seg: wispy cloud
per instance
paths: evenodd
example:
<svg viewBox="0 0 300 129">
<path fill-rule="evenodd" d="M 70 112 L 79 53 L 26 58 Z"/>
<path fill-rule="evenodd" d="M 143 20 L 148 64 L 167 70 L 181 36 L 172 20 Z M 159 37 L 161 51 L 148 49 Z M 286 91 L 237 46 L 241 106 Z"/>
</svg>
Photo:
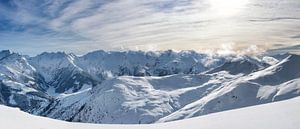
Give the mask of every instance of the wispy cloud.
<svg viewBox="0 0 300 129">
<path fill-rule="evenodd" d="M 231 44 L 246 45 L 250 43 L 258 45 L 264 43 L 274 44 L 283 42 L 290 43 L 299 43 L 299 38 L 290 38 L 300 33 L 299 11 L 300 2 L 296 0 L 286 0 L 284 3 L 279 0 L 260 1 L 254 0 L 231 0 L 227 1 L 221 0 L 117 0 L 104 1 L 100 0 L 38 0 L 40 1 L 32 0 L 25 1 L 19 0 L 12 0 L 0 2 L 0 48 L 12 48 L 25 53 L 35 54 L 39 51 L 49 50 L 56 50 L 71 51 L 79 53 L 89 51 L 92 49 L 107 49 L 111 50 L 130 49 L 155 50 L 164 49 L 185 49 L 204 50 L 220 48 L 220 44 Z M 261 21 L 261 19 L 275 19 L 277 20 L 265 20 Z M 279 18 L 290 18 L 288 19 L 278 19 Z M 30 52 L 34 49 L 38 51 Z M 279 5 L 275 2 L 281 2 Z M 252 22 L 257 20 L 261 22 Z"/>
</svg>

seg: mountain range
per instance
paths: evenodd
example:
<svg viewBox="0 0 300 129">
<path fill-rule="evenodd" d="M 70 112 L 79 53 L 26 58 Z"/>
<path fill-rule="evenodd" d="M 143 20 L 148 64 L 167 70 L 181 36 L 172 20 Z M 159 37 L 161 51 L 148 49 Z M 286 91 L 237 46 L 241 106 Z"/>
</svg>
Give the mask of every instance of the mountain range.
<svg viewBox="0 0 300 129">
<path fill-rule="evenodd" d="M 192 51 L 175 52 L 170 50 L 154 52 L 132 51 L 119 52 L 111 51 L 95 51 L 81 56 L 60 52 L 53 53 L 45 52 L 33 57 L 12 52 L 4 49 L 0 54 L 0 104 L 19 108 L 24 111 L 33 114 L 68 121 L 91 123 L 120 124 L 144 124 L 166 122 L 194 117 L 222 111 L 289 99 L 300 95 L 300 56 L 293 54 L 276 55 L 272 56 L 266 55 L 251 56 L 243 55 L 216 55 L 199 53 Z"/>
</svg>

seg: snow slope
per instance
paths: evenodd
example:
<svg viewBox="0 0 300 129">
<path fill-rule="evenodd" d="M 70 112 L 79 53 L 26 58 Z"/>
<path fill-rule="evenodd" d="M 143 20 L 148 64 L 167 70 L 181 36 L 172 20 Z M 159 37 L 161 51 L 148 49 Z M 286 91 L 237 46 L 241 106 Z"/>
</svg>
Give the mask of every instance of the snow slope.
<svg viewBox="0 0 300 129">
<path fill-rule="evenodd" d="M 277 64 L 262 70 L 248 74 L 241 72 L 242 74 L 233 75 L 228 73 L 228 69 L 219 70 L 215 73 L 209 74 L 179 74 L 160 77 L 143 77 L 121 76 L 106 80 L 94 87 L 89 91 L 85 92 L 84 98 L 72 96 L 58 99 L 42 112 L 41 115 L 63 120 L 79 122 L 115 124 L 137 124 L 174 121 L 208 114 L 222 111 L 272 102 L 292 98 L 300 95 L 300 75 L 286 80 L 274 80 L 278 78 L 285 78 L 287 72 L 292 75 L 300 73 L 298 70 L 299 65 L 292 65 L 296 67 L 289 67 L 289 64 L 299 64 L 297 55 L 292 55 L 281 62 Z M 258 62 L 249 61 L 248 63 L 239 65 L 233 64 L 236 68 L 240 67 L 250 69 Z M 257 82 L 258 79 L 275 75 L 276 78 L 261 82 Z M 281 81 L 275 85 L 265 85 L 268 84 L 274 84 L 275 81 Z"/>
<path fill-rule="evenodd" d="M 256 72 L 250 74 L 245 76 L 240 77 L 226 85 L 226 84 L 221 87 L 216 89 L 206 96 L 203 97 L 198 100 L 193 102 L 174 112 L 160 119 L 159 122 L 164 122 L 177 120 L 199 116 L 221 111 L 239 108 L 249 106 L 282 100 L 294 97 L 300 95 L 300 91 L 299 87 L 300 83 L 299 75 L 300 73 L 299 69 L 300 65 L 300 56 L 296 55 L 292 55 L 277 64 L 269 67 L 263 70 Z"/>
<path fill-rule="evenodd" d="M 43 106 L 48 104 L 48 96 L 44 93 L 46 86 L 44 82 L 41 77 L 33 66 L 29 64 L 29 63 L 25 57 L 16 53 L 13 53 L 9 51 L 0 51 L 0 103 L 11 106 L 15 106 L 19 107 L 23 110 L 28 112 L 32 112 L 32 107 L 38 109 Z"/>
<path fill-rule="evenodd" d="M 162 77 L 138 77 L 124 76 L 107 80 L 95 87 L 90 91 L 85 92 L 84 99 L 81 97 L 69 96 L 58 99 L 46 110 L 40 114 L 53 118 L 71 121 L 77 121 L 93 123 L 97 123 L 116 124 L 121 123 L 126 124 L 153 123 L 159 119 L 173 112 L 194 101 L 195 101 L 208 94 L 212 91 L 234 78 L 224 80 L 218 79 L 214 76 L 210 75 L 174 75 Z M 215 81 L 208 81 L 211 79 Z"/>
<path fill-rule="evenodd" d="M 166 122 L 200 116 L 212 113 L 283 100 L 299 96 L 300 94 L 300 55 L 291 55 L 282 60 L 270 57 L 260 59 L 259 57 L 241 56 L 229 56 L 209 55 L 188 51 L 177 52 L 171 51 L 149 52 L 135 51 L 117 52 L 95 51 L 82 56 L 77 56 L 73 54 L 67 54 L 63 52 L 51 53 L 46 52 L 34 57 L 30 57 L 7 51 L 2 51 L 0 54 L 0 103 L 9 106 L 18 107 L 22 110 L 30 113 L 62 120 L 87 123 L 118 124 L 148 124 L 158 122 Z"/>
<path fill-rule="evenodd" d="M 47 118 L 35 116 L 22 112 L 15 108 L 5 107 L 7 106 L 0 105 L 0 127 L 7 129 L 118 129 L 122 128 L 139 129 L 143 128 L 144 129 L 182 129 L 186 128 L 191 129 L 300 129 L 300 96 L 295 98 L 283 101 L 266 104 L 222 112 L 189 119 L 182 120 L 173 122 L 152 124 L 146 125 L 111 125 L 105 124 L 103 125 L 97 124 L 71 123 Z"/>
</svg>

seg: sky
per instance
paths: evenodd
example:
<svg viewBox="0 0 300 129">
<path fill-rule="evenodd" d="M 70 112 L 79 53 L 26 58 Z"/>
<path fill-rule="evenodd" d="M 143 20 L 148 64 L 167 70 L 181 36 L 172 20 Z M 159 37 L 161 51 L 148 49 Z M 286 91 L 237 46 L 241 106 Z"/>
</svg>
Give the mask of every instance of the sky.
<svg viewBox="0 0 300 129">
<path fill-rule="evenodd" d="M 107 50 L 141 50 L 150 51 L 171 49 L 176 50 L 190 50 L 212 52 L 216 51 L 225 53 L 229 50 L 256 52 L 267 49 L 300 44 L 300 0 L 0 0 L 0 49 L 7 49 L 24 54 L 33 55 L 46 51 L 63 51 L 81 54 L 100 49 Z"/>
</svg>

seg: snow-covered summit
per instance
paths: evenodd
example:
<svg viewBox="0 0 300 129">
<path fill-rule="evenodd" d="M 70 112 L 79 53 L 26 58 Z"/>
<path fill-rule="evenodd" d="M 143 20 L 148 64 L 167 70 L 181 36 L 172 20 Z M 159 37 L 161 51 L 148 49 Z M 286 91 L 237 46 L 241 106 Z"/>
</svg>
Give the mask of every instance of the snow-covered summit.
<svg viewBox="0 0 300 129">
<path fill-rule="evenodd" d="M 9 50 L 3 50 L 1 51 L 0 52 L 0 60 L 10 55 L 11 53 L 11 51 Z"/>
<path fill-rule="evenodd" d="M 73 61 L 75 57 L 73 55 L 62 52 L 52 53 L 45 52 L 41 54 L 36 56 L 29 59 L 30 63 L 39 71 L 41 75 L 45 78 L 46 82 L 49 82 L 54 79 L 54 78 L 58 71 L 64 68 L 67 68 L 72 69 L 76 67 Z"/>
<path fill-rule="evenodd" d="M 284 59 L 280 62 L 274 65 L 269 67 L 266 69 L 253 74 L 252 76 L 255 81 L 263 84 L 274 85 L 282 83 L 289 80 L 295 79 L 300 77 L 300 70 L 299 72 L 300 66 L 300 56 L 292 54 L 293 55 L 291 55 Z"/>
<path fill-rule="evenodd" d="M 233 59 L 226 62 L 222 65 L 218 67 L 207 72 L 208 73 L 214 73 L 222 71 L 227 71 L 229 73 L 234 75 L 239 74 L 246 74 L 253 73 L 253 72 L 261 70 L 269 66 L 269 64 L 263 62 L 256 59 L 257 58 L 253 58 L 246 56 L 241 56 L 243 57 L 233 58 Z"/>
<path fill-rule="evenodd" d="M 36 70 L 28 61 L 25 56 L 20 55 L 16 53 L 13 53 L 9 51 L 2 51 L 1 54 L 2 58 L 0 61 L 0 103 L 11 106 L 21 107 L 20 108 L 25 111 L 31 112 L 33 108 L 32 107 L 40 108 L 44 104 L 48 103 L 48 96 L 44 92 L 47 87 L 44 82 L 42 78 Z"/>
</svg>

